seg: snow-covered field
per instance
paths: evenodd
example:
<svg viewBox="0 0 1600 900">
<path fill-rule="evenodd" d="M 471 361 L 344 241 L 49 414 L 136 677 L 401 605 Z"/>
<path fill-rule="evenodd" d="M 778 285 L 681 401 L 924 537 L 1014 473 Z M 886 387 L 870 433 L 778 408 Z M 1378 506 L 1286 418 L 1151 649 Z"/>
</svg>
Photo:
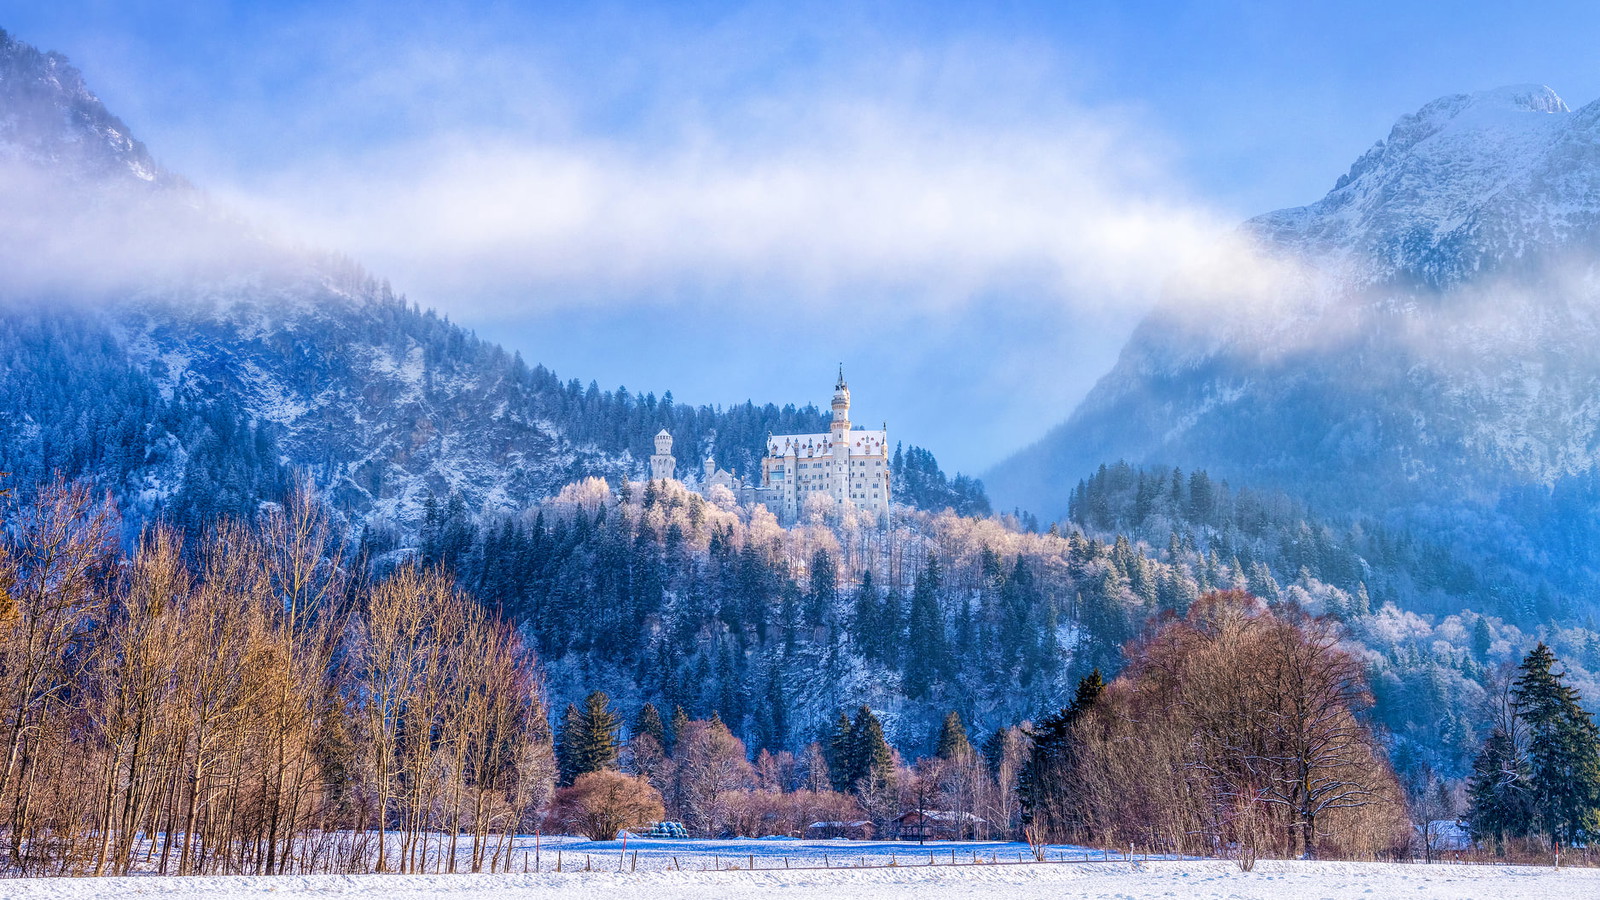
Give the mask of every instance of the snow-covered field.
<svg viewBox="0 0 1600 900">
<path fill-rule="evenodd" d="M 639 872 L 599 871 L 599 859 L 591 852 L 592 872 L 574 871 L 485 875 L 397 875 L 164 878 L 160 877 L 32 879 L 0 882 L 0 896 L 22 900 L 91 900 L 154 897 L 217 900 L 232 897 L 315 898 L 319 897 L 478 900 L 586 900 L 591 897 L 624 900 L 749 900 L 766 897 L 805 898 L 859 897 L 952 900 L 993 897 L 1020 900 L 1125 900 L 1166 897 L 1199 900 L 1249 900 L 1253 898 L 1460 900 L 1565 900 L 1600 896 L 1600 870 L 1481 866 L 1281 861 L 1263 861 L 1247 874 L 1229 862 L 1190 860 L 1117 861 L 1082 863 L 949 865 L 947 849 L 941 865 L 911 864 L 905 855 L 895 852 L 896 867 L 858 867 L 861 855 L 871 865 L 877 853 L 856 854 L 855 868 L 797 868 L 799 854 L 787 855 L 791 868 L 779 868 L 786 856 L 753 850 L 740 861 L 730 852 L 715 854 L 722 865 L 740 862 L 739 871 L 698 869 L 704 852 L 679 853 L 680 870 L 646 867 L 642 851 Z M 809 851 L 829 842 L 805 842 L 787 849 Z M 847 860 L 834 853 L 827 854 L 835 866 Z M 746 867 L 752 854 L 759 867 L 753 872 Z M 582 849 L 568 845 L 563 860 Z M 727 852 L 730 842 L 716 842 Z"/>
<path fill-rule="evenodd" d="M 976 862 L 1017 863 L 1033 859 L 1026 843 L 995 841 L 929 841 L 924 844 L 895 841 L 801 840 L 778 838 L 722 840 L 645 840 L 596 842 L 568 837 L 545 838 L 538 850 L 537 865 L 541 871 L 560 865 L 564 871 L 585 868 L 636 871 L 659 870 L 696 871 L 734 868 L 838 867 L 972 864 Z M 1103 860 L 1103 851 L 1055 844 L 1045 851 L 1051 861 Z M 534 839 L 523 835 L 515 841 L 513 869 L 519 870 L 535 851 Z"/>
<path fill-rule="evenodd" d="M 1415 900 L 1561 900 L 1600 896 L 1600 870 L 1354 863 L 1262 862 L 1249 874 L 1223 862 L 1165 861 L 1136 864 L 1129 863 L 738 871 L 479 875 L 395 875 L 165 878 L 44 879 L 3 882 L 0 894 L 18 900 L 98 900 L 104 898 L 158 897 L 215 900 L 232 897 L 315 898 L 324 897 L 477 900 L 579 900 L 584 897 L 636 900 L 742 900 L 767 897 L 811 898 L 862 897 L 931 900 L 990 897 L 1012 900 L 1084 900 L 1174 897 L 1196 900 L 1307 898 L 1411 898 Z"/>
</svg>

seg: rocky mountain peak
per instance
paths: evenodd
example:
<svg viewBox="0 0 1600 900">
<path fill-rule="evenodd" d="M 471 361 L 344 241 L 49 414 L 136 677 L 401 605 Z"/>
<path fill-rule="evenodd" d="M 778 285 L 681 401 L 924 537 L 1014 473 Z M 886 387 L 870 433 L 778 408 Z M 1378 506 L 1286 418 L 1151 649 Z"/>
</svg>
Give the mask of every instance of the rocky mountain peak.
<svg viewBox="0 0 1600 900">
<path fill-rule="evenodd" d="M 1133 334 L 1117 363 L 1059 428 L 985 477 L 1000 506 L 1026 503 L 1051 516 L 1066 510 L 1072 481 L 1116 460 L 1206 469 L 1239 484 L 1280 489 L 1334 511 L 1445 533 L 1462 553 L 1505 567 L 1507 584 L 1556 583 L 1563 590 L 1591 590 L 1600 555 L 1589 552 L 1600 506 L 1600 365 L 1593 352 L 1600 330 L 1600 102 L 1573 110 L 1544 85 L 1522 85 L 1440 98 L 1404 116 L 1317 202 L 1256 217 L 1244 226 L 1272 254 L 1305 264 L 1306 298 L 1289 286 L 1283 304 L 1178 317 L 1160 308 Z M 1572 552 L 1543 560 L 1528 551 L 1554 532 Z"/>
<path fill-rule="evenodd" d="M 1600 223 L 1600 127 L 1587 109 L 1574 113 L 1554 91 L 1543 85 L 1518 85 L 1440 98 L 1399 119 L 1388 135 L 1359 158 L 1324 198 L 1307 206 L 1276 211 L 1253 219 L 1246 226 L 1270 245 L 1337 268 L 1357 286 L 1408 285 L 1443 290 L 1510 262 L 1561 249 L 1590 235 Z"/>
<path fill-rule="evenodd" d="M 0 29 L 0 126 L 0 156 L 46 168 L 55 173 L 89 177 L 124 176 L 133 181 L 158 184 L 172 180 L 124 124 L 88 88 L 80 72 L 62 54 L 41 51 Z"/>
</svg>

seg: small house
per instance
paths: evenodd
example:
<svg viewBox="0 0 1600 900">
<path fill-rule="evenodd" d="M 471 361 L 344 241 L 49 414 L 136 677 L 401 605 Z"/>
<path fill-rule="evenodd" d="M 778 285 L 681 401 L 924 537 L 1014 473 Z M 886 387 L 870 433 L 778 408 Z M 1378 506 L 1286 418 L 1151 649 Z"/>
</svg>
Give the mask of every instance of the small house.
<svg viewBox="0 0 1600 900">
<path fill-rule="evenodd" d="M 877 832 L 871 820 L 858 820 L 856 821 L 840 821 L 814 822 L 805 829 L 806 839 L 830 839 L 873 840 Z"/>
<path fill-rule="evenodd" d="M 898 840 L 959 840 L 970 837 L 974 834 L 978 826 L 984 824 L 984 820 L 970 813 L 958 813 L 949 811 L 913 810 L 894 820 Z"/>
</svg>

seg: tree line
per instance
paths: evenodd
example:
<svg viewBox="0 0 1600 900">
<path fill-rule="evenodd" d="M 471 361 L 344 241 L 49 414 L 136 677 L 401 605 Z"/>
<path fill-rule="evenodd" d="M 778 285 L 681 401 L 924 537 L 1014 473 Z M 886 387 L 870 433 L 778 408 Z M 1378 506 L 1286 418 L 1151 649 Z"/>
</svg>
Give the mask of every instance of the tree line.
<svg viewBox="0 0 1600 900">
<path fill-rule="evenodd" d="M 799 752 L 761 750 L 752 758 L 746 746 L 719 718 L 692 719 L 679 707 L 666 722 L 653 704 L 646 703 L 629 726 L 604 693 L 596 691 L 564 711 L 557 746 L 561 779 L 544 827 L 610 840 L 623 828 L 638 828 L 663 819 L 682 822 L 691 836 L 711 837 L 775 835 L 804 836 L 818 822 L 826 834 L 854 826 L 855 833 L 894 837 L 894 820 L 911 809 L 952 814 L 959 823 L 954 836 L 965 838 L 1008 838 L 1016 832 L 1022 814 L 1015 787 L 1029 741 L 1023 727 L 998 728 L 981 753 L 970 742 L 958 713 L 946 715 L 933 754 L 908 764 L 888 742 L 877 714 L 868 706 L 840 713 L 835 726 Z M 875 832 L 860 832 L 859 822 L 869 822 Z"/>
<path fill-rule="evenodd" d="M 647 695 L 626 712 L 600 691 L 567 704 L 551 729 L 535 619 L 502 618 L 503 606 L 478 600 L 459 577 L 405 554 L 371 558 L 342 546 L 321 502 L 304 486 L 248 521 L 222 521 L 196 540 L 171 527 L 151 526 L 124 552 L 114 508 L 84 485 L 57 481 L 10 505 L 0 549 L 0 853 L 12 873 L 229 872 L 492 870 L 509 866 L 509 836 L 521 831 L 622 828 L 673 817 L 705 836 L 801 833 L 810 822 L 870 821 L 883 830 L 906 811 L 940 812 L 966 837 L 1012 836 L 1212 854 L 1376 856 L 1404 839 L 1407 799 L 1370 724 L 1366 665 L 1350 652 L 1338 620 L 1234 589 L 1213 591 L 1161 612 L 1120 649 L 1121 672 L 1108 684 L 1093 670 L 1043 716 L 994 719 L 980 746 L 970 739 L 949 659 L 971 647 L 1005 647 L 1008 596 L 1029 574 L 1023 554 L 1006 566 L 982 523 L 969 520 L 880 577 L 906 586 L 904 630 L 872 641 L 851 631 L 882 617 L 884 597 L 865 572 L 853 589 L 838 574 L 866 558 L 894 557 L 896 542 L 867 527 L 767 532 L 836 543 L 789 547 L 714 506 L 696 531 L 688 501 L 657 485 L 652 500 L 574 491 L 561 497 L 574 528 L 635 516 L 633 528 L 762 547 L 762 567 L 811 556 L 798 590 L 772 595 L 740 626 L 758 652 L 839 653 L 916 638 L 932 664 L 917 706 L 825 699 L 829 716 L 812 727 L 792 722 L 787 743 L 752 743 L 741 734 L 764 734 L 759 712 L 730 721 L 715 702 L 690 706 Z M 1585 844 L 1593 833 L 1598 783 L 1594 725 L 1542 644 L 1506 688 L 1505 714 L 1477 766 L 1469 823 L 1485 841 Z M 1015 541 L 1064 544 L 1068 585 L 1140 569 L 1115 545 L 1094 550 L 1081 536 L 1013 535 Z M 961 639 L 963 609 L 953 585 L 980 602 L 994 641 Z M 894 737 L 885 714 L 904 731 L 906 711 L 944 705 L 924 739 Z M 674 634 L 659 611 L 637 611 L 647 632 Z M 903 686 L 918 677 L 901 655 L 889 677 Z M 746 548 L 726 557 L 736 578 Z"/>
<path fill-rule="evenodd" d="M 509 865 L 508 839 L 545 805 L 554 776 L 553 754 L 535 660 L 517 634 L 437 570 L 405 563 L 382 578 L 368 578 L 362 561 L 345 558 L 317 499 L 305 487 L 249 522 L 224 521 L 194 541 L 168 526 L 147 527 L 128 554 L 119 549 L 116 511 L 84 485 L 57 481 L 9 511 L 0 554 L 0 830 L 4 869 L 17 874 L 123 874 L 136 868 L 171 874 L 492 870 Z"/>
<path fill-rule="evenodd" d="M 798 756 L 762 750 L 752 765 L 744 744 L 717 718 L 693 721 L 679 708 L 666 725 L 653 704 L 644 704 L 630 730 L 601 691 L 567 707 L 558 744 L 563 788 L 556 794 L 555 821 L 601 838 L 645 822 L 631 817 L 676 817 L 701 837 L 803 833 L 805 819 L 861 818 L 891 836 L 897 819 L 910 811 L 938 817 L 953 838 L 1024 837 L 1036 845 L 1067 842 L 1254 860 L 1258 856 L 1365 858 L 1403 855 L 1409 848 L 1407 801 L 1378 735 L 1362 720 L 1369 698 L 1360 661 L 1341 646 L 1336 624 L 1233 590 L 1210 593 L 1129 647 L 1129 667 L 1108 685 L 1097 670 L 1081 679 L 1072 701 L 1039 720 L 996 729 L 980 750 L 972 744 L 958 712 L 945 715 L 929 756 L 907 763 L 886 739 L 880 719 L 869 705 L 845 712 Z"/>
</svg>

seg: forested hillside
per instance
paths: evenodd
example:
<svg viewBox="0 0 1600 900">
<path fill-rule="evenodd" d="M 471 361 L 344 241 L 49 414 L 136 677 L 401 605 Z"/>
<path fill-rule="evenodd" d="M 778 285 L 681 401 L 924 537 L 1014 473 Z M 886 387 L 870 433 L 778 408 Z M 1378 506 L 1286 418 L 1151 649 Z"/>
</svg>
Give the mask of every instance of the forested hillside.
<svg viewBox="0 0 1600 900">
<path fill-rule="evenodd" d="M 1366 519 L 1338 526 L 1317 518 L 1299 502 L 1279 493 L 1234 489 L 1202 470 L 1144 469 L 1117 462 L 1080 481 L 1071 493 L 1071 521 L 1091 534 L 1126 534 L 1169 563 L 1175 560 L 1209 586 L 1241 588 L 1274 604 L 1290 603 L 1343 622 L 1347 639 L 1360 648 L 1377 701 L 1371 714 L 1394 736 L 1393 748 L 1403 767 L 1424 761 L 1451 776 L 1462 778 L 1490 723 L 1487 701 L 1508 668 L 1542 637 L 1565 659 L 1586 697 L 1600 696 L 1600 630 L 1588 618 L 1560 627 L 1549 622 L 1573 619 L 1575 611 L 1557 594 L 1488 590 L 1480 567 L 1410 531 L 1390 531 Z"/>
<path fill-rule="evenodd" d="M 767 434 L 826 430 L 827 417 L 814 406 L 745 403 L 725 408 L 679 404 L 671 396 L 569 381 L 406 301 L 346 261 L 326 258 L 291 278 L 269 277 L 224 291 L 216 285 L 92 306 L 12 300 L 0 320 L 0 464 L 25 490 L 57 473 L 93 479 L 117 496 L 134 522 L 159 517 L 196 529 L 217 515 L 238 515 L 280 495 L 292 470 L 306 470 L 342 509 L 414 533 L 428 497 L 459 498 L 475 513 L 522 509 L 584 476 L 625 479 L 642 474 L 655 433 L 665 427 L 677 437 L 681 471 L 693 475 L 708 452 L 739 474 L 756 477 Z M 907 503 L 985 509 L 981 485 L 959 475 L 952 486 L 928 452 L 912 446 L 904 472 Z"/>
<path fill-rule="evenodd" d="M 1464 563 L 1478 583 L 1448 587 L 1475 605 L 1524 605 L 1531 616 L 1574 624 L 1600 611 L 1600 422 L 1594 258 L 1600 215 L 1600 102 L 1573 110 L 1547 86 L 1518 85 L 1439 98 L 1404 116 L 1313 203 L 1256 216 L 1240 229 L 1271 272 L 1259 296 L 1241 288 L 1221 304 L 1204 303 L 1207 285 L 1174 279 L 1163 302 L 1134 330 L 1114 366 L 1058 428 L 985 476 L 1001 507 L 1021 506 L 1051 518 L 1066 512 L 1074 482 L 1100 464 L 1123 458 L 1137 465 L 1200 468 L 1239 485 L 1288 493 L 1329 514 L 1411 531 Z M 1418 579 L 1455 582 L 1454 564 L 1425 559 Z"/>
<path fill-rule="evenodd" d="M 635 483 L 619 491 L 592 479 L 520 514 L 484 521 L 469 515 L 463 503 L 432 505 L 419 552 L 459 573 L 463 585 L 522 624 L 549 667 L 552 694 L 567 702 L 602 688 L 628 712 L 646 703 L 720 718 L 753 749 L 798 750 L 823 732 L 839 710 L 865 703 L 881 713 L 891 742 L 906 753 L 926 752 L 945 713 L 955 710 L 980 733 L 1047 714 L 1066 702 L 1077 679 L 1097 667 L 1108 675 L 1121 671 L 1124 646 L 1166 615 L 1182 616 L 1196 598 L 1211 590 L 1244 589 L 1279 605 L 1335 619 L 1369 671 L 1378 702 L 1372 715 L 1402 753 L 1455 776 L 1464 775 L 1485 727 L 1487 685 L 1543 635 L 1568 661 L 1587 694 L 1600 667 L 1600 637 L 1589 627 L 1522 629 L 1495 612 L 1459 608 L 1424 616 L 1407 606 L 1412 599 L 1448 596 L 1419 590 L 1408 569 L 1424 557 L 1409 541 L 1323 525 L 1285 499 L 1233 492 L 1199 472 L 1180 477 L 1175 506 L 1170 471 L 1143 473 L 1118 465 L 1082 486 L 1086 522 L 1029 534 L 1013 520 L 902 510 L 887 533 L 838 512 L 783 530 L 767 514 L 711 503 L 673 483 Z M 370 531 L 368 550 L 375 560 L 403 558 L 382 533 Z M 1162 496 L 1136 516 L 1139 478 L 1160 483 Z"/>
</svg>

